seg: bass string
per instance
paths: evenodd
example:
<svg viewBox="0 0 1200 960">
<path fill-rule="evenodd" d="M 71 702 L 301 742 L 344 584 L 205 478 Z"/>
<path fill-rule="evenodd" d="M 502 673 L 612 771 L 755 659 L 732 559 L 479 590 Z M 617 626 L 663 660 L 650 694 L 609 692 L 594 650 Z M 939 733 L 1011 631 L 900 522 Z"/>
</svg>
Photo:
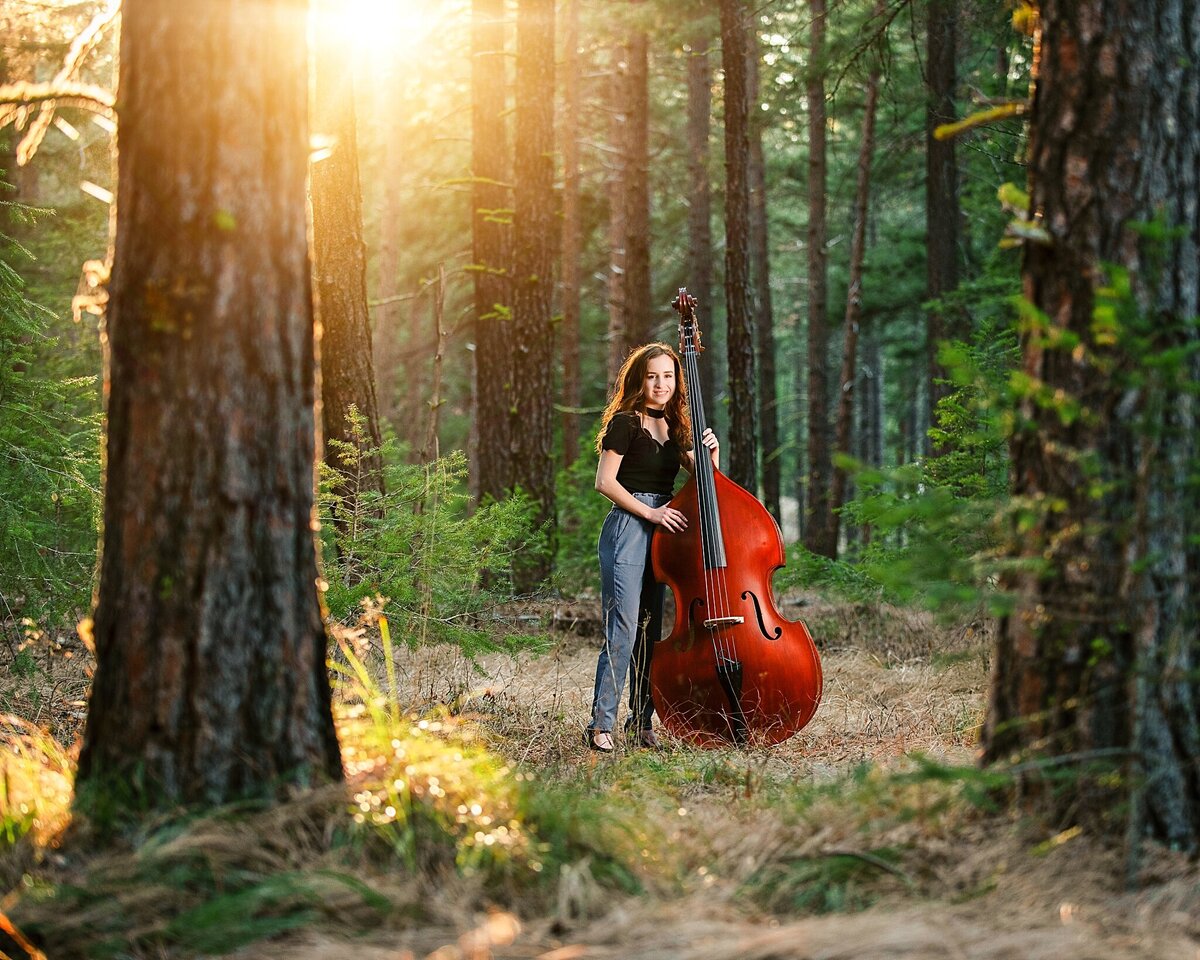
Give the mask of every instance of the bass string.
<svg viewBox="0 0 1200 960">
<path fill-rule="evenodd" d="M 721 541 L 719 515 L 715 492 L 715 474 L 707 451 L 698 441 L 705 428 L 697 355 L 693 342 L 688 340 L 684 349 L 689 391 L 692 396 L 691 408 L 693 425 L 693 461 L 698 489 L 698 507 L 700 512 L 702 557 L 706 595 L 705 602 L 710 618 L 721 622 L 732 615 L 732 605 L 728 591 L 728 580 L 724 565 L 720 564 L 717 549 Z M 730 625 L 719 622 L 712 630 L 715 652 L 719 661 L 733 662 L 737 659 L 734 634 Z M 710 568 L 708 553 L 714 563 Z"/>
</svg>

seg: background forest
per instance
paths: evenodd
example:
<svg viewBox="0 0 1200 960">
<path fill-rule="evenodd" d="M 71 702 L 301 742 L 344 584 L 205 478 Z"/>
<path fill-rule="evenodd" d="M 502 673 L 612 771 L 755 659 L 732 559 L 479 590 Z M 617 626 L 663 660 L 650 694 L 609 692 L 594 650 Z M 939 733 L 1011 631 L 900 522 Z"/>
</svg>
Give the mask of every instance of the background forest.
<svg viewBox="0 0 1200 960">
<path fill-rule="evenodd" d="M 1195 440 L 1200 16 L 1189 4 L 974 0 L 498 0 L 182 3 L 174 15 L 149 3 L 0 1 L 0 704 L 7 747 L 0 787 L 0 861 L 12 956 L 344 955 L 487 956 L 1195 956 L 1200 815 L 1195 592 L 1200 576 Z M 616 368 L 636 344 L 678 340 L 671 299 L 682 285 L 699 298 L 705 394 L 728 476 L 757 494 L 780 525 L 789 561 L 773 582 L 782 609 L 811 627 L 826 666 L 825 700 L 813 725 L 777 750 L 622 750 L 599 764 L 579 747 L 598 639 L 596 539 L 608 503 L 593 490 L 595 436 Z M 997 895 L 1027 906 L 1008 924 L 996 918 Z M 307 501 L 318 510 L 316 558 L 307 549 Z M 220 243 L 248 236 L 232 269 Z M 841 927 L 812 917 L 869 910 Z"/>
<path fill-rule="evenodd" d="M 1018 294 L 1019 252 L 1001 249 L 1008 216 L 996 194 L 1005 183 L 1022 184 L 1020 120 L 1003 120 L 947 147 L 956 175 L 943 197 L 926 197 L 924 143 L 929 127 L 943 121 L 930 100 L 922 10 L 842 3 L 829 20 L 823 69 L 828 131 L 823 191 L 828 281 L 820 332 L 810 331 L 807 258 L 810 222 L 806 92 L 812 19 L 805 4 L 774 5 L 753 21 L 759 73 L 751 129 L 753 272 L 758 347 L 753 472 L 739 479 L 762 494 L 792 543 L 830 482 L 838 398 L 853 397 L 847 455 L 872 468 L 920 463 L 920 476 L 958 495 L 997 493 L 1006 477 L 1002 438 L 975 399 L 988 385 L 997 390 L 1015 359 L 1012 298 Z M 576 103 L 558 108 L 554 213 L 562 217 L 572 192 L 572 263 L 554 266 L 553 462 L 569 468 L 591 445 L 614 365 L 633 341 L 675 338 L 674 291 L 684 284 L 701 296 L 711 417 L 727 436 L 731 402 L 725 332 L 721 60 L 717 13 L 636 3 L 577 10 L 578 52 L 558 68 Z M 472 215 L 470 7 L 448 4 L 420 12 L 361 9 L 345 43 L 356 51 L 357 144 L 379 424 L 394 441 L 394 463 L 428 462 L 441 450 L 468 452 L 503 411 L 475 410 Z M 58 425 L 16 446 L 43 450 L 43 469 L 17 456 L 10 488 L 29 496 L 9 525 L 6 598 L 22 596 L 39 622 L 43 603 L 87 607 L 95 511 L 98 392 L 99 351 L 84 325 L 55 324 L 78 281 L 81 259 L 104 260 L 112 182 L 110 123 L 70 107 L 59 110 L 34 163 L 16 165 L 19 133 L 8 127 L 11 292 L 14 354 L 44 345 L 27 376 L 13 379 Z M 948 65 L 961 107 L 1020 97 L 1028 86 L 1030 40 L 1014 32 L 1003 4 L 964 4 Z M 591 587 L 595 505 L 588 461 L 557 476 L 560 588 L 572 595 Z M 26 38 L 6 56 L 10 77 L 48 79 L 96 8 L 76 4 L 38 17 L 14 3 L 8 36 Z M 871 72 L 879 77 L 858 288 L 854 387 L 840 391 L 865 102 Z M 926 262 L 926 207 L 940 220 L 955 253 L 943 281 Z M 111 36 L 78 65 L 79 80 L 112 87 Z M 810 361 L 824 382 L 824 430 L 809 430 L 810 342 L 824 351 Z M 872 528 L 844 528 L 837 550 L 849 559 L 871 554 Z M 501 143 L 511 142 L 512 56 L 500 78 L 511 94 L 498 119 Z M 631 237 L 642 281 L 620 283 Z M 12 404 L 10 430 L 28 430 L 27 405 Z M 49 501 L 63 545 L 46 550 Z M 927 333 L 949 332 L 944 365 Z M 621 139 L 626 124 L 645 130 L 636 148 Z M 509 16 L 498 35 L 512 52 L 515 24 Z M 937 423 L 936 404 L 956 385 L 961 387 Z M 511 222 L 511 195 L 493 209 Z M 630 205 L 645 223 L 618 223 Z M 568 152 L 577 166 L 568 179 L 560 165 Z M 493 476 L 475 482 L 502 493 Z M 631 36 L 641 63 L 627 59 Z M 387 29 L 366 30 L 374 15 Z M 640 197 L 623 196 L 640 181 Z"/>
</svg>

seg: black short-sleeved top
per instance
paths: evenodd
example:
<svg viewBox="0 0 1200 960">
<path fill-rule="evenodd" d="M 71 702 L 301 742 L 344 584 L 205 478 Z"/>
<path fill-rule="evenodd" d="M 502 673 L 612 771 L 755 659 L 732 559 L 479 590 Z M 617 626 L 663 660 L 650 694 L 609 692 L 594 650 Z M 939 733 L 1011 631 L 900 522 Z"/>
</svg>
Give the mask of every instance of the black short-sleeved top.
<svg viewBox="0 0 1200 960">
<path fill-rule="evenodd" d="M 623 457 L 616 476 L 617 481 L 631 493 L 671 494 L 681 462 L 681 451 L 673 436 L 661 445 L 642 427 L 637 413 L 617 413 L 609 423 L 601 443 L 602 450 L 611 450 Z"/>
</svg>

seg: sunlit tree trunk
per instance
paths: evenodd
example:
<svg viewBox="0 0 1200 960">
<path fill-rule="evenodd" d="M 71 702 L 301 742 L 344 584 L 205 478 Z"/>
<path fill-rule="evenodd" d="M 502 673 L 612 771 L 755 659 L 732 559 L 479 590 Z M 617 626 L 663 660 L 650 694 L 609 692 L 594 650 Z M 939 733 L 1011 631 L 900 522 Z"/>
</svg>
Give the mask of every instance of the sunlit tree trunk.
<svg viewBox="0 0 1200 960">
<path fill-rule="evenodd" d="M 776 373 L 774 319 L 770 282 L 769 228 L 766 192 L 766 174 L 763 141 L 764 114 L 760 109 L 760 88 L 759 75 L 760 43 L 757 28 L 748 33 L 747 64 L 750 111 L 750 162 L 749 167 L 751 244 L 755 306 L 754 326 L 756 343 L 758 418 L 761 437 L 762 481 L 763 503 L 776 520 L 780 521 L 781 472 Z"/>
<path fill-rule="evenodd" d="M 392 116 L 395 101 L 391 86 L 398 83 L 395 72 L 389 71 L 379 78 L 375 98 L 376 122 L 383 142 L 382 159 L 382 182 L 379 192 L 379 234 L 376 253 L 378 297 L 383 302 L 374 308 L 373 341 L 378 402 L 381 417 L 392 425 L 401 439 L 415 441 L 415 434 L 409 433 L 416 419 L 410 404 L 410 389 L 397 390 L 398 381 L 409 386 L 411 379 L 402 369 L 405 364 L 405 350 L 412 340 L 406 331 L 410 306 L 402 301 L 401 278 L 402 249 L 400 238 L 402 219 L 400 179 L 404 158 L 401 127 Z"/>
<path fill-rule="evenodd" d="M 625 75 L 628 69 L 628 49 L 619 44 L 613 48 L 610 57 L 609 98 L 609 160 L 607 181 L 609 260 L 607 283 L 608 311 L 608 344 L 607 383 L 612 384 L 628 352 L 626 258 L 628 203 L 626 197 L 628 190 L 628 119 Z"/>
<path fill-rule="evenodd" d="M 626 203 L 624 248 L 625 252 L 625 353 L 650 340 L 653 313 L 650 254 L 649 133 L 649 68 L 648 37 L 644 31 L 633 31 L 629 38 L 627 48 L 628 71 L 625 75 L 626 119 L 625 143 L 626 178 L 624 197 Z"/>
<path fill-rule="evenodd" d="M 549 524 L 550 542 L 546 553 L 524 557 L 518 570 L 520 586 L 528 590 L 549 575 L 552 555 L 555 506 L 553 443 L 553 412 L 554 382 L 551 301 L 554 283 L 554 262 L 559 237 L 554 189 L 555 0 L 520 0 L 517 24 L 517 46 L 513 322 L 514 343 L 513 396 L 510 430 L 513 448 L 513 481 L 535 501 L 537 521 Z"/>
<path fill-rule="evenodd" d="M 1028 384 L 1012 436 L 1013 490 L 1023 520 L 1013 535 L 1025 571 L 1010 581 L 1017 607 L 999 623 L 984 740 L 985 763 L 1016 757 L 1055 758 L 1056 770 L 1093 763 L 1116 767 L 1123 773 L 1117 798 L 1106 775 L 1080 775 L 1057 807 L 1064 818 L 1088 820 L 1128 810 L 1130 840 L 1149 833 L 1185 851 L 1200 849 L 1200 682 L 1197 671 L 1200 556 L 1195 465 L 1198 452 L 1195 384 L 1200 377 L 1194 319 L 1200 311 L 1200 10 L 1185 0 L 1156 0 L 1120 6 L 1095 0 L 1043 0 L 1029 145 L 1031 215 L 1047 234 L 1045 242 L 1027 244 L 1023 263 L 1024 295 L 1037 312 L 1022 324 L 1022 372 Z M 1129 294 L 1112 299 L 1128 277 Z"/>
<path fill-rule="evenodd" d="M 338 21 L 339 7 L 331 0 L 322 0 L 318 7 L 313 55 L 313 134 L 330 152 L 311 166 L 310 182 L 313 228 L 314 286 L 321 331 L 320 354 L 322 417 L 325 461 L 336 468 L 341 465 L 336 443 L 357 446 L 360 452 L 353 474 L 354 482 L 343 486 L 341 514 L 354 513 L 360 493 L 374 492 L 382 494 L 384 486 L 380 449 L 381 444 L 366 279 L 366 252 L 363 235 L 353 72 L 348 67 L 350 38 Z M 362 438 L 357 442 L 347 413 L 353 405 L 362 418 Z"/>
<path fill-rule="evenodd" d="M 873 63 L 868 76 L 858 162 L 852 239 L 851 243 L 847 300 L 844 317 L 844 343 L 841 373 L 838 383 L 838 400 L 835 435 L 835 446 L 838 453 L 848 457 L 852 452 L 856 392 L 858 344 L 862 314 L 863 283 L 870 195 L 870 180 L 880 82 L 880 68 Z M 837 512 L 845 502 L 848 478 L 846 469 L 835 464 L 831 489 L 832 522 L 832 540 L 836 552 L 840 528 L 840 516 Z M 884 8 L 877 3 L 875 17 L 882 17 Z"/>
<path fill-rule="evenodd" d="M 709 171 L 712 83 L 710 56 L 711 35 L 700 31 L 690 40 L 687 55 L 687 182 L 688 226 L 687 285 L 690 293 L 697 298 L 697 319 L 703 336 L 719 342 L 712 329 L 714 314 L 711 300 L 713 284 L 712 276 L 713 240 L 711 223 L 712 205 Z M 703 395 L 712 403 L 716 396 L 714 371 L 715 350 L 699 365 Z M 710 421 L 714 411 L 709 410 Z"/>
<path fill-rule="evenodd" d="M 100 815 L 121 806 L 160 809 L 187 804 L 218 804 L 244 797 L 282 797 L 293 787 L 342 776 L 332 717 L 313 530 L 315 372 L 313 307 L 306 218 L 308 64 L 305 1 L 265 0 L 249 5 L 125 0 L 120 51 L 118 213 L 108 323 L 107 424 L 104 535 L 94 627 L 96 670 L 76 786 L 78 807 Z"/>
<path fill-rule="evenodd" d="M 757 425 L 754 326 L 750 269 L 749 125 L 748 121 L 749 99 L 747 78 L 747 26 L 748 8 L 744 0 L 720 0 L 720 16 L 725 93 L 725 161 L 726 167 L 725 230 L 726 234 L 725 277 L 729 397 L 728 474 L 734 481 L 752 491 L 757 491 Z"/>
<path fill-rule="evenodd" d="M 807 233 L 808 317 L 807 321 L 808 479 L 805 504 L 804 543 L 807 550 L 829 557 L 836 556 L 836 546 L 830 500 L 829 402 L 826 369 L 828 349 L 826 215 L 827 142 L 824 73 L 825 65 L 826 0 L 809 0 L 810 34 L 809 64 L 806 80 L 809 146 L 808 171 L 808 203 L 809 219 Z"/>
<path fill-rule="evenodd" d="M 472 74 L 472 199 L 474 298 L 474 349 L 473 432 L 476 466 L 473 475 L 475 497 L 502 498 L 514 482 L 512 457 L 513 351 L 512 291 L 510 275 L 512 217 L 505 118 L 506 88 L 503 0 L 473 0 L 471 38 Z"/>
<path fill-rule="evenodd" d="M 956 81 L 958 0 L 929 0 L 927 27 L 926 184 L 925 199 L 927 230 L 927 298 L 934 301 L 953 291 L 959 283 L 960 207 L 955 141 L 951 138 L 940 141 L 934 138 L 933 131 L 940 124 L 949 123 L 956 119 L 955 96 Z M 969 334 L 951 310 L 936 307 L 928 314 L 927 329 L 929 384 L 929 416 L 932 424 L 937 403 L 948 394 L 947 372 L 938 359 L 939 344 L 947 338 L 962 338 Z"/>
<path fill-rule="evenodd" d="M 368 237 L 368 254 L 375 254 L 375 284 L 367 289 L 377 291 L 378 301 L 372 308 L 374 360 L 377 398 L 381 420 L 389 424 L 399 440 L 407 444 L 409 457 L 415 460 L 422 438 L 421 429 L 427 407 L 425 403 L 430 372 L 428 368 L 429 341 L 418 322 L 423 306 L 418 288 L 406 285 L 406 258 L 410 251 L 405 241 L 410 215 L 405 201 L 410 189 L 405 173 L 412 163 L 411 145 L 400 117 L 398 99 L 403 93 L 403 68 L 390 62 L 384 70 L 372 75 L 372 115 L 363 119 L 374 127 L 372 142 L 382 145 L 375 197 L 368 200 L 371 190 L 364 190 L 364 203 L 378 205 L 378 237 L 373 245 Z"/>
<path fill-rule="evenodd" d="M 562 207 L 562 265 L 561 272 L 562 320 L 560 337 L 563 379 L 562 401 L 566 411 L 562 416 L 563 463 L 569 466 L 578 456 L 580 435 L 578 410 L 582 402 L 582 387 L 580 369 L 580 336 L 581 280 L 583 237 L 581 218 L 580 160 L 581 60 L 579 49 L 579 26 L 580 0 L 568 0 L 565 10 L 563 45 L 563 71 L 564 105 L 561 138 L 564 168 Z"/>
</svg>

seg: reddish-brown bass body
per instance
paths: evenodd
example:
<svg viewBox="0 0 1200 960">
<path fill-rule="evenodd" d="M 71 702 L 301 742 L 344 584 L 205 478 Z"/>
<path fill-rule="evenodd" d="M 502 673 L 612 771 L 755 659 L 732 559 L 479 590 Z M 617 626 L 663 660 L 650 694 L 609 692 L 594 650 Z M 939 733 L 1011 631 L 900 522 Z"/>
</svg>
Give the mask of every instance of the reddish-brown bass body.
<svg viewBox="0 0 1200 960">
<path fill-rule="evenodd" d="M 669 732 L 700 747 L 776 744 L 790 737 L 810 722 L 823 692 L 821 663 L 813 640 L 803 622 L 786 620 L 776 607 L 771 584 L 774 572 L 786 563 L 782 539 L 774 519 L 752 494 L 713 468 L 699 440 L 705 426 L 695 366 L 699 337 L 690 342 L 689 310 L 681 310 L 681 350 L 692 409 L 696 470 L 669 505 L 687 516 L 687 528 L 678 534 L 657 530 L 651 547 L 654 576 L 674 592 L 675 622 L 670 636 L 656 643 L 651 664 L 652 694 L 656 710 Z M 694 303 L 682 289 L 679 296 L 685 308 Z"/>
</svg>

